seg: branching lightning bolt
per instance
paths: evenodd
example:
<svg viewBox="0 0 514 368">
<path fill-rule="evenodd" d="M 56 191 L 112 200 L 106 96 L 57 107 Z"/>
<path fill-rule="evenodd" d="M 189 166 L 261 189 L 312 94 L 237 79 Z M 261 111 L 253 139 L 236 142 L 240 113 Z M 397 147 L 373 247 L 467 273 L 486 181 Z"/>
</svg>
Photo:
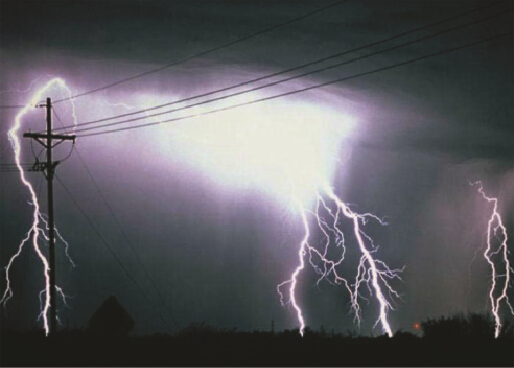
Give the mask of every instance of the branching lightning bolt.
<svg viewBox="0 0 514 368">
<path fill-rule="evenodd" d="M 325 183 L 317 194 L 317 202 L 316 211 L 308 211 L 293 191 L 293 200 L 300 212 L 304 230 L 304 236 L 300 243 L 298 255 L 299 263 L 289 279 L 276 287 L 283 305 L 285 304 L 282 288 L 288 285 L 288 291 L 289 301 L 295 310 L 300 327 L 300 333 L 303 337 L 305 326 L 304 316 L 296 298 L 296 290 L 299 276 L 306 266 L 306 258 L 308 254 L 308 262 L 320 276 L 318 283 L 324 279 L 338 285 L 344 285 L 350 294 L 351 306 L 355 316 L 355 320 L 360 326 L 361 318 L 361 308 L 358 299 L 366 299 L 360 292 L 361 287 L 365 285 L 370 295 L 375 297 L 379 305 L 379 315 L 375 325 L 380 323 L 383 331 L 392 337 L 393 333 L 388 320 L 388 312 L 394 309 L 392 303 L 395 299 L 401 299 L 400 295 L 391 287 L 391 279 L 401 280 L 400 275 L 403 269 L 391 269 L 384 262 L 372 257 L 378 248 L 370 237 L 362 229 L 368 219 L 376 220 L 382 225 L 387 225 L 384 221 L 371 213 L 359 214 L 354 212 L 337 196 L 329 185 Z M 345 219 L 351 222 L 354 236 L 361 254 L 354 283 L 352 284 L 340 274 L 339 267 L 345 259 L 346 250 L 345 235 L 338 224 Z M 311 235 L 308 213 L 314 217 L 317 225 L 325 239 L 321 251 L 308 242 Z M 329 247 L 332 243 L 341 250 L 338 260 L 333 260 L 328 257 Z M 335 212 L 328 203 L 328 199 L 335 207 Z"/>
<path fill-rule="evenodd" d="M 10 259 L 5 269 L 6 277 L 6 288 L 0 301 L 5 306 L 8 300 L 12 298 L 14 294 L 12 289 L 9 274 L 10 269 L 16 259 L 21 253 L 25 244 L 31 239 L 33 248 L 43 265 L 43 273 L 45 281 L 45 286 L 40 295 L 41 310 L 38 320 L 42 318 L 45 332 L 47 336 L 49 332 L 48 316 L 50 305 L 50 289 L 49 262 L 43 253 L 40 241 L 41 237 L 48 240 L 45 230 L 48 226 L 45 216 L 41 211 L 38 197 L 31 183 L 27 180 L 26 175 L 21 164 L 21 143 L 19 135 L 19 131 L 22 125 L 24 117 L 43 99 L 43 95 L 56 86 L 65 90 L 72 96 L 64 80 L 60 78 L 54 78 L 50 80 L 31 97 L 30 101 L 24 106 L 16 116 L 13 127 L 8 132 L 8 137 L 15 155 L 15 162 L 19 172 L 22 184 L 26 187 L 30 195 L 30 204 L 33 208 L 32 217 L 32 224 L 25 237 L 21 242 L 16 253 Z M 57 236 L 66 245 L 65 252 L 73 267 L 75 266 L 68 253 L 68 244 L 56 229 Z M 60 287 L 56 286 L 56 290 L 61 296 L 66 306 L 66 297 L 63 291 Z M 45 228 L 41 227 L 41 221 L 45 226 Z"/>
<path fill-rule="evenodd" d="M 491 268 L 491 285 L 489 293 L 489 297 L 491 305 L 491 309 L 495 320 L 495 338 L 499 336 L 502 327 L 499 312 L 501 302 L 504 301 L 514 316 L 514 309 L 510 303 L 507 292 L 509 287 L 511 274 L 514 274 L 514 269 L 510 264 L 508 256 L 509 252 L 507 247 L 508 241 L 507 230 L 498 211 L 498 199 L 494 197 L 488 197 L 484 191 L 482 181 L 478 181 L 469 184 L 473 186 L 478 186 L 478 191 L 482 196 L 488 202 L 493 204 L 493 211 L 488 221 L 487 234 L 487 244 L 484 256 Z M 499 257 L 500 261 L 504 266 L 504 273 L 500 273 L 493 257 Z M 500 243 L 497 250 L 493 250 L 493 238 L 497 238 Z M 499 231 L 500 235 L 496 235 Z"/>
</svg>

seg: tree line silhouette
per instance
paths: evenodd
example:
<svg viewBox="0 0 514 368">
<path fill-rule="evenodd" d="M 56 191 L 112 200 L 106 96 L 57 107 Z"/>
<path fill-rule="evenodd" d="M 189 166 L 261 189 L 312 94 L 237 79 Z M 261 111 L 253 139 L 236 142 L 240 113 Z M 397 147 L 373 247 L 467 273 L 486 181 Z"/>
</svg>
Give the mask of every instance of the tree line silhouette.
<svg viewBox="0 0 514 368">
<path fill-rule="evenodd" d="M 173 334 L 159 333 L 148 336 L 129 336 L 135 324 L 134 320 L 114 297 L 109 297 L 91 317 L 87 328 L 63 328 L 54 336 L 45 338 L 42 330 L 17 331 L 0 324 L 0 366 L 7 366 L 334 366 L 514 366 L 514 325 L 507 321 L 502 328 L 502 332 L 498 338 L 494 339 L 494 322 L 490 315 L 473 313 L 429 319 L 420 324 L 421 336 L 404 331 L 397 331 L 392 339 L 385 335 L 369 337 L 338 333 L 333 331 L 306 329 L 304 337 L 300 337 L 298 329 L 279 331 L 240 331 L 236 329 L 216 328 L 204 322 L 192 324 Z"/>
</svg>

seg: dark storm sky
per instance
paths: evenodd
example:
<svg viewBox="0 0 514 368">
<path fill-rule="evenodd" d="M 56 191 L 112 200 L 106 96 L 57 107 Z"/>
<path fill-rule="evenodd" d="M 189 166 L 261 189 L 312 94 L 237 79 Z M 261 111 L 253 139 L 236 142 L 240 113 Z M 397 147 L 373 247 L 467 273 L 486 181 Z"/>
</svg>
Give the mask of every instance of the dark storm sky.
<svg viewBox="0 0 514 368">
<path fill-rule="evenodd" d="M 332 182 L 338 194 L 358 210 L 388 217 L 389 227 L 369 229 L 380 245 L 379 257 L 393 267 L 406 266 L 403 283 L 396 285 L 404 300 L 390 316 L 393 329 L 410 330 L 413 323 L 427 318 L 460 311 L 484 311 L 487 307 L 488 267 L 481 254 L 471 263 L 477 250 L 483 246 L 489 208 L 467 181 L 483 180 L 486 192 L 500 198 L 499 209 L 511 234 L 514 227 L 514 50 L 512 35 L 398 68 L 283 99 L 341 111 L 355 118 L 355 128 L 340 144 L 352 154 L 339 162 Z M 278 330 L 297 326 L 293 310 L 281 307 L 275 286 L 288 278 L 297 261 L 296 252 L 303 231 L 298 220 L 278 198 L 258 186 L 239 187 L 228 185 L 212 171 L 182 155 L 173 136 L 167 142 L 158 128 L 145 128 L 123 133 L 79 140 L 76 146 L 169 307 L 166 311 L 75 153 L 56 172 L 166 320 L 171 324 L 172 316 L 183 327 L 203 320 L 215 326 L 243 329 L 268 329 L 273 319 Z M 65 1 L 1 1 L 0 6 L 0 105 L 25 104 L 34 90 L 26 91 L 32 80 L 37 88 L 56 75 L 65 79 L 74 93 L 83 92 L 166 64 L 303 15 L 331 2 L 317 1 Z M 113 103 L 141 103 L 141 96 L 152 96 L 149 105 L 210 91 L 373 42 L 473 9 L 485 3 L 476 1 L 350 1 L 252 39 L 162 71 L 76 100 L 79 122 L 127 112 Z M 59 305 L 60 319 L 82 326 L 105 298 L 114 294 L 134 317 L 138 334 L 165 330 L 161 321 L 118 265 L 59 184 L 55 185 L 56 226 L 70 243 L 70 254 L 78 266 L 72 269 L 59 251 L 57 279 L 70 297 L 69 308 Z M 500 12 L 505 15 L 436 38 L 298 80 L 267 93 L 274 94 L 370 70 L 513 30 L 512 3 L 505 2 L 455 21 L 338 59 L 350 58 Z M 308 270 L 302 277 L 299 293 L 309 326 L 345 331 L 355 329 L 344 290 L 325 283 L 316 286 L 314 273 Z M 27 192 L 15 174 L 1 172 L 0 263 L 3 268 L 28 229 L 31 210 Z M 41 266 L 28 246 L 13 268 L 14 296 L 5 309 L 8 323 L 25 328 L 34 326 L 38 311 L 38 292 L 42 287 Z M 0 109 L 0 163 L 14 162 L 7 134 L 17 110 Z M 371 307 L 364 312 L 363 333 L 370 333 L 377 312 Z M 32 114 L 23 130 L 43 128 L 42 115 Z M 67 124 L 71 123 L 70 104 L 60 104 L 57 110 Z M 32 160 L 29 142 L 24 141 L 24 163 Z M 44 177 L 38 172 L 29 176 L 38 189 Z M 65 157 L 68 148 L 61 146 L 55 155 Z M 3 293 L 6 278 L 2 275 L 0 285 Z"/>
</svg>

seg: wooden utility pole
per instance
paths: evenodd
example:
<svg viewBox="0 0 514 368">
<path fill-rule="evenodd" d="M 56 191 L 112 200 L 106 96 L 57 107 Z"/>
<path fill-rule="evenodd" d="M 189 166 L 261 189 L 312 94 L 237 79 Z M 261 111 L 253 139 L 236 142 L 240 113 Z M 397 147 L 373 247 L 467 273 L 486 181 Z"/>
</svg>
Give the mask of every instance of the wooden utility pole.
<svg viewBox="0 0 514 368">
<path fill-rule="evenodd" d="M 43 171 L 47 180 L 48 198 L 48 222 L 49 232 L 48 236 L 49 240 L 49 268 L 50 296 L 50 326 L 49 334 L 55 333 L 57 328 L 56 309 L 56 297 L 55 246 L 54 214 L 53 203 L 53 180 L 55 168 L 59 163 L 59 161 L 53 162 L 52 155 L 52 148 L 63 141 L 68 140 L 75 142 L 75 135 L 52 135 L 52 107 L 51 98 L 47 98 L 45 103 L 37 107 L 46 107 L 47 134 L 31 133 L 24 133 L 24 137 L 34 139 L 46 148 L 47 158 L 46 162 L 39 165 L 38 169 Z M 58 143 L 53 143 L 54 139 Z"/>
</svg>

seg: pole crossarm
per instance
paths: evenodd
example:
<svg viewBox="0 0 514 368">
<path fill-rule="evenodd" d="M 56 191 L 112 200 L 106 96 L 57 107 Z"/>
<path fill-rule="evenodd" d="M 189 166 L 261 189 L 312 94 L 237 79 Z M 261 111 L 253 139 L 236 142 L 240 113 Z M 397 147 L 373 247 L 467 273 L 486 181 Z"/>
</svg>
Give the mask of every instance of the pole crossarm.
<svg viewBox="0 0 514 368">
<path fill-rule="evenodd" d="M 64 141 L 69 140 L 73 141 L 74 144 L 77 136 L 73 135 L 52 134 L 32 133 L 25 133 L 24 132 L 23 137 L 27 138 L 31 138 L 35 140 L 39 143 L 46 148 L 49 148 L 45 142 L 41 140 L 44 139 L 48 141 L 49 140 L 57 140 L 59 141 L 51 146 L 54 147 Z"/>
</svg>

